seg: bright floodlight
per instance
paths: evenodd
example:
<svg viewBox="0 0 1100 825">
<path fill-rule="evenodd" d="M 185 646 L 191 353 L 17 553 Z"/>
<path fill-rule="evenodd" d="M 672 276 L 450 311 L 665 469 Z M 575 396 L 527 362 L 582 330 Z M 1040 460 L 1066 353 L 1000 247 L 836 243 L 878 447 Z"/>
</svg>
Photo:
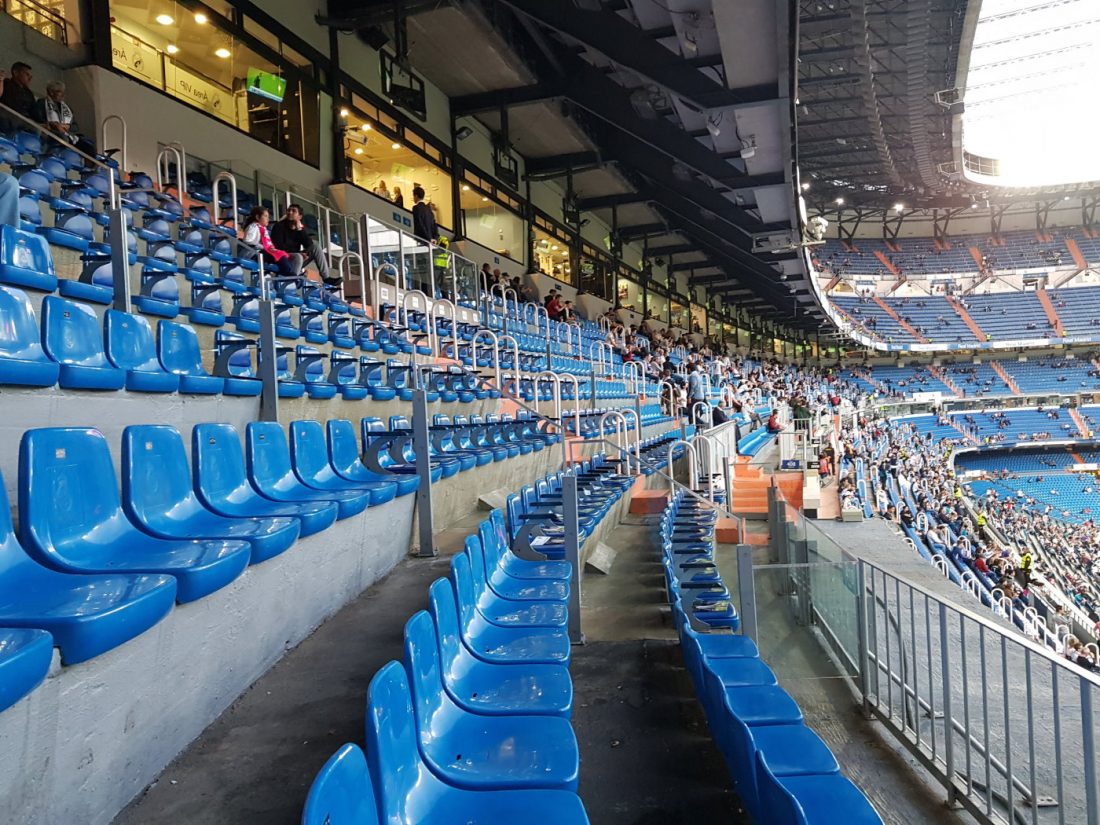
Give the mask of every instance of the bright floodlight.
<svg viewBox="0 0 1100 825">
<path fill-rule="evenodd" d="M 1096 150 L 1096 136 L 1100 131 L 1100 107 L 1095 105 L 1095 82 L 1100 73 L 1100 3 L 1090 0 L 983 0 L 965 82 L 962 139 L 966 177 L 1003 186 L 1040 186 L 1100 180 L 1100 154 Z"/>
</svg>

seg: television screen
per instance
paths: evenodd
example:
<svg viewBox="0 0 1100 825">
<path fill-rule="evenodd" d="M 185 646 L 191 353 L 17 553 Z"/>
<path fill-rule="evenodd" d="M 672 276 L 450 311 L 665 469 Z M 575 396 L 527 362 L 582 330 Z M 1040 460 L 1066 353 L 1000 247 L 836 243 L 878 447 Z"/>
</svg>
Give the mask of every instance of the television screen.
<svg viewBox="0 0 1100 825">
<path fill-rule="evenodd" d="M 278 102 L 282 102 L 284 98 L 286 89 L 286 79 L 259 69 L 249 68 L 247 74 L 247 89 L 249 93 Z"/>
</svg>

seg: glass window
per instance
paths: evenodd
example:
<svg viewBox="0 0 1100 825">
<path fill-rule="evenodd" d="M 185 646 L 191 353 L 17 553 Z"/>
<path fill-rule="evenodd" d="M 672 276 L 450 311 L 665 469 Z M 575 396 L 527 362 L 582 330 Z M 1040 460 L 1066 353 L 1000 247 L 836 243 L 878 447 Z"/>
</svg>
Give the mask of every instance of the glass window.
<svg viewBox="0 0 1100 825">
<path fill-rule="evenodd" d="M 413 188 L 420 185 L 425 191 L 425 201 L 433 208 L 437 224 L 450 229 L 455 227 L 452 203 L 452 179 L 449 172 L 413 149 L 410 144 L 424 146 L 423 138 L 409 136 L 402 140 L 385 119 L 380 120 L 366 117 L 356 110 L 349 109 L 344 140 L 344 148 L 349 178 L 356 186 L 386 198 L 407 209 L 413 208 Z"/>
<path fill-rule="evenodd" d="M 188 6 L 146 0 L 126 4 L 111 0 L 113 67 L 149 84 L 287 154 L 314 165 L 319 165 L 319 91 L 296 72 L 288 73 L 276 47 L 266 56 L 235 37 L 221 16 L 200 5 Z"/>
<path fill-rule="evenodd" d="M 568 243 L 537 224 L 533 229 L 535 240 L 534 246 L 535 266 L 542 272 L 568 284 L 574 284 L 575 280 L 572 271 L 570 248 Z"/>
<path fill-rule="evenodd" d="M 640 285 L 633 281 L 619 276 L 617 284 L 617 291 L 616 296 L 619 307 L 641 313 L 643 308 L 642 289 Z M 652 296 L 650 296 L 650 306 L 652 311 Z"/>
<path fill-rule="evenodd" d="M 690 308 L 691 324 L 691 332 L 707 333 L 707 314 L 706 310 L 703 306 L 696 304 L 691 304 Z"/>
<path fill-rule="evenodd" d="M 667 298 L 652 291 L 648 293 L 648 316 L 667 324 L 668 322 L 669 302 Z"/>
<path fill-rule="evenodd" d="M 64 45 L 80 43 L 79 31 L 72 22 L 80 20 L 80 11 L 77 3 L 72 0 L 0 0 L 0 8 L 12 17 L 43 35 Z"/>
<path fill-rule="evenodd" d="M 460 191 L 460 203 L 463 216 L 464 235 L 473 241 L 506 257 L 523 263 L 525 256 L 525 237 L 524 222 L 521 217 L 492 200 L 489 196 L 467 184 L 463 184 Z"/>
<path fill-rule="evenodd" d="M 597 255 L 594 249 L 588 245 L 584 245 L 580 259 L 580 275 L 579 288 L 584 291 L 606 300 L 612 300 L 611 288 L 612 276 L 615 268 L 613 264 Z"/>
</svg>

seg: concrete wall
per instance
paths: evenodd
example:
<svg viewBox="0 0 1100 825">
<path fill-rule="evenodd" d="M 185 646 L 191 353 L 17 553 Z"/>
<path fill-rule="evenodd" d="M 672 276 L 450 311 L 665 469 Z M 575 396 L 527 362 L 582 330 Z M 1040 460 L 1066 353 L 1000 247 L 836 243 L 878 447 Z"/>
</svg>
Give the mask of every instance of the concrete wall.
<svg viewBox="0 0 1100 825">
<path fill-rule="evenodd" d="M 255 680 L 336 611 L 389 571 L 408 551 L 414 496 L 404 496 L 300 541 L 282 555 L 249 569 L 231 585 L 197 602 L 175 607 L 168 617 L 142 636 L 84 664 L 54 669 L 47 682 L 0 716 L 0 822 L 24 825 L 105 825 Z"/>
</svg>

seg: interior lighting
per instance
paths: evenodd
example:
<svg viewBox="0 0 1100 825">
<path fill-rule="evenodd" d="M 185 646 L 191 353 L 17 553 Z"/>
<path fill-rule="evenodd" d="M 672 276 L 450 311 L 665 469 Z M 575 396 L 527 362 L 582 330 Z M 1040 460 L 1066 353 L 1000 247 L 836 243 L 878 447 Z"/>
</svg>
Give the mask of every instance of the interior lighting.
<svg viewBox="0 0 1100 825">
<path fill-rule="evenodd" d="M 204 13 L 199 12 L 194 15 L 194 20 L 196 24 L 201 25 L 205 25 L 208 21 L 208 17 Z"/>
<path fill-rule="evenodd" d="M 360 147 L 357 147 L 353 152 L 357 155 L 362 155 L 364 150 Z"/>
<path fill-rule="evenodd" d="M 899 202 L 894 205 L 894 209 L 896 212 L 900 212 L 904 210 L 905 207 L 904 204 Z"/>
<path fill-rule="evenodd" d="M 155 20 L 159 25 L 169 26 L 174 24 L 174 18 L 166 13 L 163 13 L 156 16 Z"/>
<path fill-rule="evenodd" d="M 339 116 L 342 118 L 347 118 L 349 115 L 349 110 L 346 108 L 341 108 L 339 111 Z"/>
<path fill-rule="evenodd" d="M 470 189 L 469 185 L 463 185 L 462 187 L 462 191 L 469 191 Z"/>
<path fill-rule="evenodd" d="M 166 47 L 166 52 L 170 55 L 174 55 L 178 53 L 180 49 L 176 45 L 172 44 L 168 44 Z"/>
<path fill-rule="evenodd" d="M 835 201 L 836 205 L 840 206 L 844 205 L 844 198 L 840 197 L 837 197 Z"/>
<path fill-rule="evenodd" d="M 401 144 L 397 142 L 393 142 L 391 145 L 391 149 L 394 150 L 398 150 L 401 148 Z"/>
<path fill-rule="evenodd" d="M 215 51 L 215 55 L 221 59 L 225 59 L 230 58 L 231 54 L 230 50 L 224 47 L 220 47 Z"/>
<path fill-rule="evenodd" d="M 372 127 L 369 123 L 364 123 L 360 126 L 361 131 L 365 132 L 370 131 Z"/>
</svg>

